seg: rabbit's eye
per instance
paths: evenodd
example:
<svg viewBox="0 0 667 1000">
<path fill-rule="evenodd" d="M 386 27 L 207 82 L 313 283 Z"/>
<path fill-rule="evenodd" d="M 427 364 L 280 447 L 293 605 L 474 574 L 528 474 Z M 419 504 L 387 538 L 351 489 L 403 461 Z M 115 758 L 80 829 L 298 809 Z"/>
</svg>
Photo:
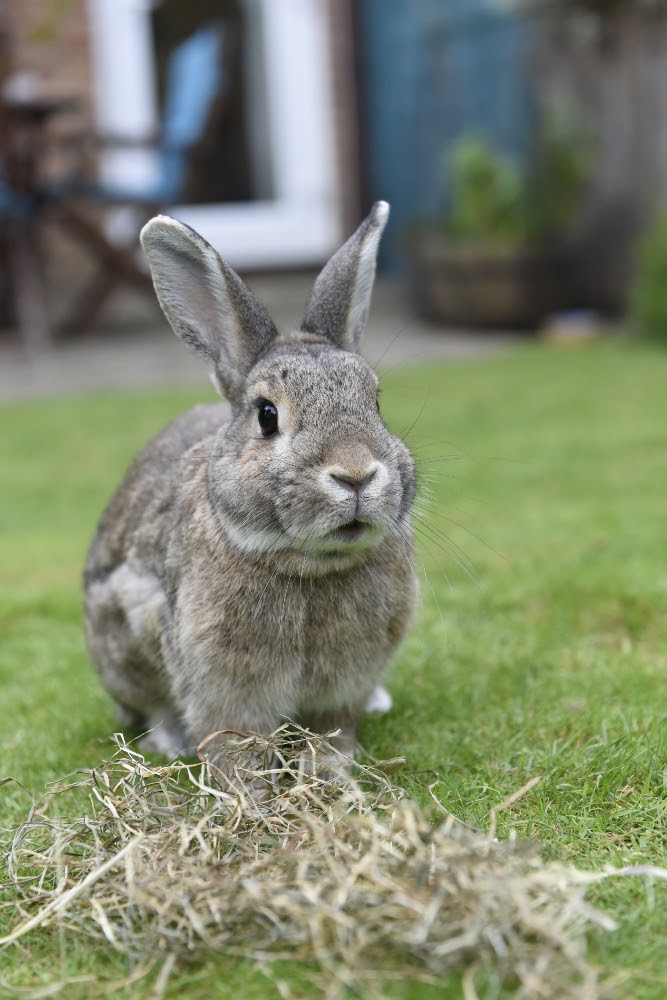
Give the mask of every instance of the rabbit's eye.
<svg viewBox="0 0 667 1000">
<path fill-rule="evenodd" d="M 260 400 L 258 404 L 258 423 L 263 436 L 268 437 L 274 435 L 278 429 L 278 412 L 276 407 L 270 402 L 266 400 Z"/>
</svg>

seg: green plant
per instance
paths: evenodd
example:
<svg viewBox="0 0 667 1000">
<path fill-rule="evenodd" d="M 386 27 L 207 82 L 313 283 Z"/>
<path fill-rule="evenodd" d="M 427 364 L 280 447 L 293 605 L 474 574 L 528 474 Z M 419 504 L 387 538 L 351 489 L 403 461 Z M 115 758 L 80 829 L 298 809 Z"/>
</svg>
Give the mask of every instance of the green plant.
<svg viewBox="0 0 667 1000">
<path fill-rule="evenodd" d="M 630 298 L 630 311 L 634 326 L 643 334 L 667 342 L 667 215 L 657 215 L 646 231 L 638 247 L 636 275 Z"/>
<path fill-rule="evenodd" d="M 554 104 L 547 109 L 536 135 L 533 153 L 527 166 L 523 169 L 480 136 L 464 133 L 445 160 L 445 178 L 451 192 L 451 205 L 446 227 L 449 234 L 458 238 L 496 242 L 539 241 L 566 231 L 575 218 L 590 166 L 591 140 L 566 105 Z"/>
<path fill-rule="evenodd" d="M 575 219 L 590 171 L 594 143 L 591 135 L 578 121 L 571 107 L 561 102 L 555 102 L 549 106 L 538 133 L 533 160 L 527 176 L 527 188 L 531 226 L 535 234 L 547 236 L 567 229 Z"/>
<path fill-rule="evenodd" d="M 517 239 L 525 236 L 524 199 L 523 180 L 519 168 L 507 158 L 496 151 L 482 138 L 472 135 L 465 135 L 457 143 L 452 151 L 447 167 L 451 177 L 451 210 L 448 222 L 448 230 L 453 235 L 465 238 Z"/>
</svg>

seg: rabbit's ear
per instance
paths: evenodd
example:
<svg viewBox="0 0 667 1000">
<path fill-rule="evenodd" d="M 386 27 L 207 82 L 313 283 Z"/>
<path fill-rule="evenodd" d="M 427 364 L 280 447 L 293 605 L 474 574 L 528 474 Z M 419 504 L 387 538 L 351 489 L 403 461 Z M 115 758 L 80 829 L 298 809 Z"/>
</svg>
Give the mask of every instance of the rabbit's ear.
<svg viewBox="0 0 667 1000">
<path fill-rule="evenodd" d="M 380 239 L 389 214 L 389 205 L 383 201 L 378 201 L 374 205 L 369 215 L 350 238 L 334 255 L 325 266 L 316 280 L 309 299 L 302 324 L 302 330 L 324 337 L 342 348 L 353 351 L 357 350 L 366 325 L 375 275 L 377 254 Z"/>
<path fill-rule="evenodd" d="M 240 400 L 246 375 L 258 359 L 269 347 L 277 335 L 277 331 L 267 312 L 240 278 L 204 239 L 187 226 L 166 216 L 157 216 L 149 221 L 142 230 L 140 238 L 149 263 L 157 296 L 163 311 L 174 331 L 192 350 L 208 362 L 214 380 L 227 399 L 234 403 Z"/>
</svg>

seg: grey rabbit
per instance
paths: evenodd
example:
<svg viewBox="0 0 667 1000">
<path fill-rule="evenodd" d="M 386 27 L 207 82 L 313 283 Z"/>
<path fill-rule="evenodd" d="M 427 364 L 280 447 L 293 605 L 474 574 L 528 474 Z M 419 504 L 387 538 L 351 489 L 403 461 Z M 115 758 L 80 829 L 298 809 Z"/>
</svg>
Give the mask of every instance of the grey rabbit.
<svg viewBox="0 0 667 1000">
<path fill-rule="evenodd" d="M 85 623 L 90 654 L 124 724 L 151 730 L 143 745 L 173 756 L 191 749 L 211 733 L 228 730 L 268 734 L 289 719 L 320 733 L 340 729 L 336 750 L 353 757 L 356 726 L 370 699 L 384 696 L 379 679 L 410 624 L 417 592 L 412 556 L 411 508 L 415 492 L 415 466 L 406 445 L 388 430 L 379 414 L 377 374 L 358 352 L 369 309 L 379 243 L 390 207 L 378 201 L 365 221 L 328 262 L 314 283 L 300 330 L 282 335 L 244 282 L 195 231 L 171 218 L 157 215 L 140 233 L 159 301 L 174 332 L 208 364 L 213 383 L 228 402 L 196 406 L 166 427 L 138 455 L 100 521 L 85 567 Z"/>
</svg>

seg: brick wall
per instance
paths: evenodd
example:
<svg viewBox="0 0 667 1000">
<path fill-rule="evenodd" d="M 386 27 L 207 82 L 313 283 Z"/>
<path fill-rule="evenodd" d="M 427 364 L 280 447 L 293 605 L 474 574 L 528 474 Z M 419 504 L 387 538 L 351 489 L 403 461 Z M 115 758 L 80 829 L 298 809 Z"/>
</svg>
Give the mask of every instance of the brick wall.
<svg viewBox="0 0 667 1000">
<path fill-rule="evenodd" d="M 9 40 L 9 72 L 26 72 L 37 75 L 48 96 L 74 98 L 81 101 L 76 126 L 85 126 L 91 119 L 90 96 L 91 90 L 90 50 L 86 4 L 85 0 L 15 0 L 5 4 L 4 16 Z"/>
<path fill-rule="evenodd" d="M 91 57 L 86 0 L 0 0 L 0 28 L 5 42 L 0 75 L 4 80 L 22 74 L 34 75 L 36 86 L 50 98 L 73 98 L 77 103 L 74 111 L 55 116 L 49 123 L 48 130 L 55 141 L 47 143 L 40 167 L 44 173 L 61 174 L 69 168 L 71 153 L 56 138 L 63 134 L 84 134 L 90 130 L 93 118 L 91 95 Z M 79 287 L 90 263 L 80 249 L 55 226 L 49 225 L 40 228 L 40 247 L 48 279 L 49 299 L 56 291 L 61 298 L 67 298 L 69 291 Z"/>
</svg>

